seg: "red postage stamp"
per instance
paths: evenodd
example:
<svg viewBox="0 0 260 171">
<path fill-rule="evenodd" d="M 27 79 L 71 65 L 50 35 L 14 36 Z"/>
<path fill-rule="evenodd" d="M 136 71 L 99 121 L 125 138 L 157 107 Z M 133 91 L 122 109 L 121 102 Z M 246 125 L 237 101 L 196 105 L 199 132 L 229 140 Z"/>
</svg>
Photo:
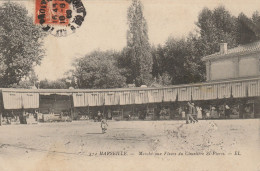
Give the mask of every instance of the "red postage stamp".
<svg viewBox="0 0 260 171">
<path fill-rule="evenodd" d="M 83 4 L 81 0 L 36 0 L 35 13 L 35 24 L 38 24 L 42 25 L 44 31 L 47 31 L 56 36 L 65 36 L 71 33 L 74 33 L 76 29 L 80 27 L 82 24 L 86 15 L 86 11 Z"/>
<path fill-rule="evenodd" d="M 71 17 L 71 11 L 70 6 L 68 2 L 64 0 L 36 0 L 36 11 L 35 23 L 38 24 L 60 25 L 67 25 L 69 24 L 69 20 Z"/>
</svg>

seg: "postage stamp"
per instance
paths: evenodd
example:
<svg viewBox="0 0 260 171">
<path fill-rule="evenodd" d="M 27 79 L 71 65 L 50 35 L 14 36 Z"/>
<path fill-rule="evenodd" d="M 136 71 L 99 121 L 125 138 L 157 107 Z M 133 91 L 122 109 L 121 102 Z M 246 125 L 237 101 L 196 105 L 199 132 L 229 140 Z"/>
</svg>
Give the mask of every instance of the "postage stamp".
<svg viewBox="0 0 260 171">
<path fill-rule="evenodd" d="M 66 36 L 70 34 L 75 32 L 77 28 L 79 28 L 82 24 L 86 15 L 86 11 L 84 6 L 81 0 L 36 0 L 35 13 L 35 24 L 39 24 L 42 25 L 43 29 L 44 30 L 51 33 L 51 34 L 59 37 L 62 36 Z"/>
</svg>

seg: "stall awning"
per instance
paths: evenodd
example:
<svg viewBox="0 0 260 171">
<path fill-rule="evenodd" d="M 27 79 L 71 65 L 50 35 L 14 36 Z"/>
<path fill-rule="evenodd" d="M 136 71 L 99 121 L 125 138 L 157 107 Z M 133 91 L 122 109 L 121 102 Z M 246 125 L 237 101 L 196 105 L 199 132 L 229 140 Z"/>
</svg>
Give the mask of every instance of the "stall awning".
<svg viewBox="0 0 260 171">
<path fill-rule="evenodd" d="M 164 94 L 163 90 L 148 90 L 148 102 L 151 103 L 155 103 L 162 102 L 163 100 L 163 96 Z"/>
<path fill-rule="evenodd" d="M 87 101 L 85 101 L 85 97 L 84 93 L 73 93 L 73 101 L 74 107 L 84 107 L 88 105 Z"/>
<path fill-rule="evenodd" d="M 22 97 L 22 106 L 24 109 L 35 108 L 39 108 L 39 94 L 37 93 L 21 93 Z"/>
<path fill-rule="evenodd" d="M 104 93 L 102 92 L 98 92 L 100 93 L 85 93 L 85 101 L 87 101 L 89 106 L 103 106 L 104 104 Z"/>
<path fill-rule="evenodd" d="M 20 109 L 25 108 L 23 109 L 39 108 L 39 94 L 37 93 L 27 93 L 7 92 L 3 92 L 3 100 L 4 108 L 7 109 Z"/>
</svg>

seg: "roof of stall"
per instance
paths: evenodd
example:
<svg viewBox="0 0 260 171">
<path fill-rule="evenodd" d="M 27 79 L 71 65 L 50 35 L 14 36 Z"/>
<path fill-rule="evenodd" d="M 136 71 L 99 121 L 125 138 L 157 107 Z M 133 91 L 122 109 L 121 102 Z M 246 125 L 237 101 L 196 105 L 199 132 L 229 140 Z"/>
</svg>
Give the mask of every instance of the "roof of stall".
<svg viewBox="0 0 260 171">
<path fill-rule="evenodd" d="M 26 89 L 8 88 L 0 88 L 0 91 L 5 92 L 22 92 L 29 93 L 56 94 L 64 94 L 87 92 L 104 92 L 121 91 L 125 91 L 144 90 L 152 90 L 174 88 L 182 88 L 194 86 L 198 86 L 207 85 L 224 83 L 240 81 L 258 80 L 260 77 L 260 76 L 259 76 L 252 78 L 241 79 L 237 79 L 218 81 L 206 82 L 190 84 L 175 85 L 171 86 L 163 87 L 149 87 L 145 88 L 141 87 L 127 88 L 122 88 L 104 89 Z"/>
</svg>

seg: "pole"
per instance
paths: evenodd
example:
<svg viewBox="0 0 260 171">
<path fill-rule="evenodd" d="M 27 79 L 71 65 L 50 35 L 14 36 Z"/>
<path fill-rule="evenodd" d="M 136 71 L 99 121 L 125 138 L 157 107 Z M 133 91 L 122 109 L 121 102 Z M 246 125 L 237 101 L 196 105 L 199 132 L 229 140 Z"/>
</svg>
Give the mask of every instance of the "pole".
<svg viewBox="0 0 260 171">
<path fill-rule="evenodd" d="M 103 117 L 105 117 L 105 105 L 103 103 Z"/>
<path fill-rule="evenodd" d="M 255 118 L 255 105 L 253 101 L 253 118 Z"/>
<path fill-rule="evenodd" d="M 123 107 L 121 110 L 122 114 L 122 121 L 124 118 L 123 111 Z"/>
<path fill-rule="evenodd" d="M 72 96 L 70 94 L 69 98 L 71 107 L 70 106 L 71 113 L 72 119 L 71 117 L 72 121 L 74 118 L 74 106 Z"/>
<path fill-rule="evenodd" d="M 146 106 L 145 119 L 146 119 L 148 115 L 147 115 L 149 111 L 148 102 Z"/>
<path fill-rule="evenodd" d="M 91 118 L 90 114 L 89 105 L 87 107 L 88 113 L 88 117 Z"/>
</svg>

